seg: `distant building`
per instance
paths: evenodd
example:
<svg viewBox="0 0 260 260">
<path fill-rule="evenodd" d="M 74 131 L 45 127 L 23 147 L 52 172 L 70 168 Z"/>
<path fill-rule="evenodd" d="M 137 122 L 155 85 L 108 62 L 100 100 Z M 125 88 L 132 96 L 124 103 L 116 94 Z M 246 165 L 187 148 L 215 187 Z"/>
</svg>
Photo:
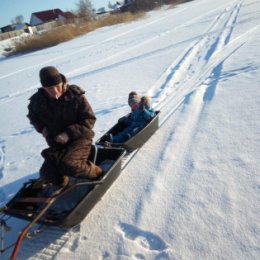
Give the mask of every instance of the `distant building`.
<svg viewBox="0 0 260 260">
<path fill-rule="evenodd" d="M 76 16 L 72 13 L 68 11 L 67 12 L 63 12 L 65 18 L 68 19 L 74 19 L 75 17 Z"/>
<path fill-rule="evenodd" d="M 62 21 L 66 19 L 70 19 L 74 18 L 74 15 L 70 12 L 63 12 L 62 10 L 58 9 L 51 9 L 53 10 L 49 10 L 38 12 L 32 13 L 31 16 L 30 22 L 31 26 L 34 26 L 52 21 Z"/>
<path fill-rule="evenodd" d="M 134 1 L 135 0 L 123 0 L 121 1 L 116 1 L 115 3 L 111 4 L 111 2 L 108 3 L 108 7 L 102 7 L 96 10 L 96 14 L 98 15 L 108 13 L 117 13 L 122 12 L 129 11 Z"/>
<path fill-rule="evenodd" d="M 20 30 L 24 30 L 25 32 L 29 32 L 30 30 L 30 25 L 27 23 L 21 23 L 17 24 L 12 24 L 5 26 L 1 28 L 0 27 L 1 33 L 16 31 Z"/>
<path fill-rule="evenodd" d="M 132 5 L 134 0 L 125 0 L 123 1 L 116 1 L 116 3 L 114 4 L 109 4 L 110 12 L 113 13 L 124 12 L 129 11 Z"/>
<path fill-rule="evenodd" d="M 111 10 L 104 8 L 106 7 L 102 7 L 96 10 L 96 14 L 99 15 L 104 14 L 110 11 Z"/>
<path fill-rule="evenodd" d="M 11 24 L 12 25 L 8 25 L 1 28 L 1 32 L 3 33 L 13 31 L 15 30 L 15 26 Z"/>
</svg>

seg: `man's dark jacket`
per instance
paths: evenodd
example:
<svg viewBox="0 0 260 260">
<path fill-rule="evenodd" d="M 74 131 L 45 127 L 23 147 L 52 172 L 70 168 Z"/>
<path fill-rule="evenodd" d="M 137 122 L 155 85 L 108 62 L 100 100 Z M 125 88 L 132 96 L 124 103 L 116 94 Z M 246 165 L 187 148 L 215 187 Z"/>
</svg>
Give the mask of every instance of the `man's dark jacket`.
<svg viewBox="0 0 260 260">
<path fill-rule="evenodd" d="M 43 129 L 46 128 L 48 133 L 46 140 L 50 147 L 60 146 L 60 144 L 56 143 L 54 139 L 57 135 L 65 132 L 69 135 L 69 140 L 68 144 L 79 139 L 92 140 L 94 136 L 94 133 L 92 129 L 95 123 L 96 118 L 91 107 L 84 94 L 85 92 L 77 86 L 73 85 L 67 85 L 66 90 L 59 99 L 51 99 L 43 88 L 39 88 L 37 92 L 31 97 L 28 107 L 29 112 L 27 116 L 32 124 L 38 132 L 42 133 Z"/>
</svg>

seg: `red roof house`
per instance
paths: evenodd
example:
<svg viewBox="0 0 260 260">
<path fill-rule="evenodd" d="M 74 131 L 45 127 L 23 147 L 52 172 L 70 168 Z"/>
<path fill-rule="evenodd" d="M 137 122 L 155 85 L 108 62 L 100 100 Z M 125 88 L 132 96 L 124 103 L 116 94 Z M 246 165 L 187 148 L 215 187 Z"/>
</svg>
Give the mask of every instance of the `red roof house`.
<svg viewBox="0 0 260 260">
<path fill-rule="evenodd" d="M 30 25 L 33 26 L 45 23 L 56 20 L 63 20 L 67 18 L 68 14 L 68 12 L 63 12 L 62 10 L 58 9 L 51 9 L 53 10 L 49 10 L 38 12 L 36 12 L 31 14 Z"/>
</svg>

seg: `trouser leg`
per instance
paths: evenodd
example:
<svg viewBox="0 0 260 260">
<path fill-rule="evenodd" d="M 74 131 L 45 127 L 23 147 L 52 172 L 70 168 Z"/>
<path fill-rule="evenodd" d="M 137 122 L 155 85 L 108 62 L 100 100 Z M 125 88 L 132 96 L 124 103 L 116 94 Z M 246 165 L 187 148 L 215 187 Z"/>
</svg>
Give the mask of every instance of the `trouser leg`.
<svg viewBox="0 0 260 260">
<path fill-rule="evenodd" d="M 50 147 L 42 151 L 42 155 L 45 160 L 44 161 L 40 169 L 40 177 L 43 179 L 56 185 L 61 185 L 64 181 L 64 175 L 60 170 L 59 163 L 62 158 L 66 152 L 66 149 L 63 149 L 54 147 Z"/>
<path fill-rule="evenodd" d="M 62 175 L 59 174 L 59 172 L 53 163 L 52 163 L 47 160 L 45 160 L 40 169 L 40 177 L 45 180 L 54 184 L 60 184 L 62 181 Z"/>
<path fill-rule="evenodd" d="M 129 139 L 130 135 L 129 134 L 131 130 L 131 129 L 132 128 L 128 127 L 126 128 L 122 131 L 117 134 L 118 135 L 113 136 L 113 142 L 116 143 L 120 143 L 125 141 Z"/>
<path fill-rule="evenodd" d="M 93 142 L 87 141 L 79 141 L 81 142 L 76 142 L 72 145 L 70 147 L 66 154 L 63 156 L 59 163 L 59 167 L 61 172 L 65 175 L 82 178 L 95 178 L 99 175 L 101 174 L 102 170 L 91 162 L 88 159 L 91 149 L 91 143 Z"/>
</svg>

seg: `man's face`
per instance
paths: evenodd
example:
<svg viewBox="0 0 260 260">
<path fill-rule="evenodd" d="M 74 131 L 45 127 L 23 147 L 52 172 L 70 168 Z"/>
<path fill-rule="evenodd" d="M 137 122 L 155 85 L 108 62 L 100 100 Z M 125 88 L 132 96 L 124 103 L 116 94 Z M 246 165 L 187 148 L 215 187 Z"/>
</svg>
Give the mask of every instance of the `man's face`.
<svg viewBox="0 0 260 260">
<path fill-rule="evenodd" d="M 58 84 L 50 87 L 45 87 L 43 88 L 51 98 L 58 99 L 63 93 L 63 82 L 62 82 Z"/>
</svg>

